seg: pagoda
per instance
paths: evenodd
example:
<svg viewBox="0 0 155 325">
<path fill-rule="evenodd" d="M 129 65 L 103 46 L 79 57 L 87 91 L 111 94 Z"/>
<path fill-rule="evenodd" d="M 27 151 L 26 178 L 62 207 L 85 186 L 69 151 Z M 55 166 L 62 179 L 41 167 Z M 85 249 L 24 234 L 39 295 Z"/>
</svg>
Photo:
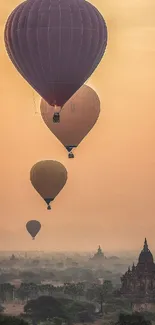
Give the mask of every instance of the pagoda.
<svg viewBox="0 0 155 325">
<path fill-rule="evenodd" d="M 93 261 L 103 261 L 105 258 L 105 256 L 100 246 L 99 246 L 97 251 L 91 259 Z"/>
<path fill-rule="evenodd" d="M 144 245 L 142 250 L 139 256 L 138 262 L 136 266 L 133 264 L 132 268 L 129 267 L 127 272 L 121 277 L 121 281 L 122 285 L 120 290 L 123 295 L 130 295 L 139 297 L 143 297 L 147 298 L 151 297 L 155 297 L 155 265 L 152 254 L 148 247 L 148 243 L 145 237 Z"/>
</svg>

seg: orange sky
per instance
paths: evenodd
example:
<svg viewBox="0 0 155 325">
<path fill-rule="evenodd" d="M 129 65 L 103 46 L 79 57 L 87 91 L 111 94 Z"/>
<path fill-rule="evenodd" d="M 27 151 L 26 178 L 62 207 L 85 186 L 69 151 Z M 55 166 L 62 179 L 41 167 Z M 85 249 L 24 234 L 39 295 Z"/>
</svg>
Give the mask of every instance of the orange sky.
<svg viewBox="0 0 155 325">
<path fill-rule="evenodd" d="M 141 248 L 145 236 L 147 237 L 151 248 L 155 249 L 155 119 L 155 22 L 154 18 L 155 6 L 154 0 L 93 0 L 94 5 L 101 11 L 107 23 L 109 33 L 108 48 L 101 64 L 87 83 L 97 91 L 101 101 L 101 110 L 100 118 L 93 130 L 81 144 L 76 151 L 76 159 L 68 160 L 65 150 L 44 124 L 39 113 L 35 114 L 32 89 L 18 73 L 10 61 L 4 49 L 3 34 L 5 21 L 10 13 L 21 1 L 17 0 L 8 0 L 0 2 L 0 108 L 1 112 L 0 127 L 1 174 L 0 191 L 0 249 L 81 250 L 93 250 L 99 244 L 107 251 Z M 69 176 L 67 185 L 56 199 L 51 212 L 47 211 L 44 203 L 38 194 L 33 189 L 29 180 L 29 172 L 33 164 L 43 159 L 52 159 L 60 161 L 68 170 Z M 36 218 L 42 223 L 42 230 L 34 242 L 25 230 L 25 224 L 28 220 Z M 35 97 L 38 113 L 40 97 L 35 93 Z"/>
</svg>

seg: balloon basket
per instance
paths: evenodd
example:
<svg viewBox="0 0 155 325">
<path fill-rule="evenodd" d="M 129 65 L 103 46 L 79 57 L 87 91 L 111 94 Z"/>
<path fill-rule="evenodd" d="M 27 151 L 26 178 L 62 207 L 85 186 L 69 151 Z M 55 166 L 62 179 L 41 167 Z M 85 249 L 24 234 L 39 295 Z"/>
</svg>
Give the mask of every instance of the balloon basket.
<svg viewBox="0 0 155 325">
<path fill-rule="evenodd" d="M 54 113 L 53 118 L 53 123 L 60 123 L 60 114 L 58 113 Z"/>
<path fill-rule="evenodd" d="M 74 157 L 74 155 L 71 151 L 68 155 L 69 160 L 70 159 L 73 159 Z"/>
</svg>

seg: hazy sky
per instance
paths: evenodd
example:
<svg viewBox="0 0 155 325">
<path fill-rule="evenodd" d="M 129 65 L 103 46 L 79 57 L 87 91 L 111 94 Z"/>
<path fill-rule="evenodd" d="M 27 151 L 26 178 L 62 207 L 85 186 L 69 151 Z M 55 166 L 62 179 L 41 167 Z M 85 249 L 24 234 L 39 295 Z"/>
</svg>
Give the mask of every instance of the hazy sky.
<svg viewBox="0 0 155 325">
<path fill-rule="evenodd" d="M 0 173 L 0 249 L 81 250 L 93 250 L 99 244 L 106 250 L 140 249 L 146 235 L 151 248 L 155 249 L 155 21 L 154 17 L 155 7 L 155 0 L 93 0 L 92 2 L 102 13 L 107 23 L 109 36 L 107 51 L 100 65 L 88 82 L 97 92 L 101 101 L 101 111 L 100 118 L 95 127 L 75 152 L 76 156 L 75 160 L 69 160 L 64 148 L 43 123 L 39 111 L 39 105 L 40 97 L 35 93 L 35 98 L 38 114 L 35 114 L 32 89 L 18 73 L 10 61 L 4 48 L 3 35 L 5 21 L 10 13 L 21 1 L 17 0 L 0 1 L 0 108 L 1 112 L 0 125 L 0 148 L 1 152 Z M 69 175 L 67 184 L 55 201 L 51 212 L 47 211 L 44 202 L 33 188 L 29 180 L 29 172 L 33 164 L 43 159 L 52 159 L 60 161 L 68 170 Z M 35 241 L 31 240 L 25 229 L 25 223 L 31 219 L 38 219 L 42 224 L 42 229 Z"/>
</svg>

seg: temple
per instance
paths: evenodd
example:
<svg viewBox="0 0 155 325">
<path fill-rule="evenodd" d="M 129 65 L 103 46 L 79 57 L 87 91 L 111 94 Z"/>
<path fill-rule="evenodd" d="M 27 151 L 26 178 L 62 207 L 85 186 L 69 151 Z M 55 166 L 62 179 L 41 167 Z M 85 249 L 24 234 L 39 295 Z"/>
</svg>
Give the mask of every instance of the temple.
<svg viewBox="0 0 155 325">
<path fill-rule="evenodd" d="M 148 296 L 155 296 L 155 266 L 152 253 L 149 250 L 146 238 L 145 238 L 143 250 L 141 252 L 139 256 L 138 263 L 136 266 L 133 264 L 132 268 L 129 267 L 127 272 L 121 277 L 121 282 L 122 284 L 121 289 L 121 293 L 126 295 L 131 294 L 129 295 Z"/>
<path fill-rule="evenodd" d="M 99 246 L 97 251 L 91 259 L 93 261 L 101 261 L 105 259 L 104 253 L 103 252 L 100 246 Z"/>
</svg>

